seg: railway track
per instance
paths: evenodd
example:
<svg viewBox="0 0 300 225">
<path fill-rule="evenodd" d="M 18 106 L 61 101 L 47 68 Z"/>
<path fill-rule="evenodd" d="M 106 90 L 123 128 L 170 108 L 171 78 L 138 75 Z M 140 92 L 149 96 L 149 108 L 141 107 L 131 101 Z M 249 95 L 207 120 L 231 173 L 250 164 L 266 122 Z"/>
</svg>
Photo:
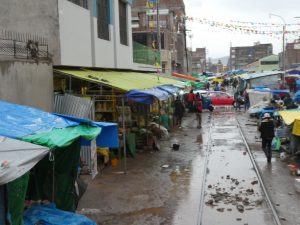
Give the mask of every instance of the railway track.
<svg viewBox="0 0 300 225">
<path fill-rule="evenodd" d="M 213 112 L 209 126 L 209 134 L 206 145 L 204 157 L 203 173 L 204 175 L 201 190 L 199 212 L 197 222 L 198 225 L 207 225 L 222 224 L 226 225 L 243 224 L 278 225 L 282 224 L 260 173 L 239 123 L 235 117 L 235 112 L 226 110 L 225 112 L 219 111 Z"/>
</svg>

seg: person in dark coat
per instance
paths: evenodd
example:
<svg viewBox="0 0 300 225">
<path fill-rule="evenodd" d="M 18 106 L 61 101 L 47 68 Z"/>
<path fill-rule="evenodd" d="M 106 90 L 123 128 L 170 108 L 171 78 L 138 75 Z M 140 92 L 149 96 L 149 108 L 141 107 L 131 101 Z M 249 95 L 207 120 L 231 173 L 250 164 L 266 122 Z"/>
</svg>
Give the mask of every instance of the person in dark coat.
<svg viewBox="0 0 300 225">
<path fill-rule="evenodd" d="M 183 104 L 179 97 L 180 96 L 177 96 L 175 101 L 174 102 L 174 113 L 176 120 L 176 125 L 177 125 L 181 126 L 182 120 L 183 114 L 184 116 L 184 111 L 185 109 Z"/>
<path fill-rule="evenodd" d="M 269 113 L 265 113 L 263 117 L 263 119 L 259 128 L 260 133 L 261 131 L 262 144 L 262 148 L 265 153 L 267 160 L 268 163 L 271 163 L 272 154 L 271 143 L 272 145 L 272 140 L 275 135 L 274 136 L 275 131 L 275 127 L 274 122 Z"/>
</svg>

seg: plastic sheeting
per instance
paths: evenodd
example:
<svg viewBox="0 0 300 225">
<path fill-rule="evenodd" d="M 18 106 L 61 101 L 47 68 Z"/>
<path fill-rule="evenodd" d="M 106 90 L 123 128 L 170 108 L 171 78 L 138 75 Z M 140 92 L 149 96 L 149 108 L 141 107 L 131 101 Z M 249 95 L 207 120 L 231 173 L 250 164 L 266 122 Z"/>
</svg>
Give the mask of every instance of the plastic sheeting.
<svg viewBox="0 0 300 225">
<path fill-rule="evenodd" d="M 172 75 L 172 76 L 186 80 L 196 81 L 199 80 L 199 79 L 189 75 L 181 74 L 173 72 Z"/>
<path fill-rule="evenodd" d="M 178 92 L 179 90 L 179 88 L 175 86 L 171 85 L 163 85 L 156 87 L 158 88 L 169 93 L 170 94 L 174 94 Z"/>
<path fill-rule="evenodd" d="M 5 184 L 14 180 L 20 177 L 30 170 L 33 167 L 48 153 L 49 149 L 45 147 L 29 143 L 0 136 L 0 164 L 4 166 L 0 166 L 0 185 Z"/>
<path fill-rule="evenodd" d="M 83 215 L 73 213 L 60 210 L 55 207 L 55 204 L 48 204 L 46 205 L 33 205 L 32 207 L 25 211 L 24 216 L 24 225 L 33 225 L 37 224 L 54 225 L 67 225 L 65 224 L 72 225 L 95 225 L 97 224 Z"/>
<path fill-rule="evenodd" d="M 141 90 L 132 90 L 126 93 L 125 96 L 129 97 L 127 98 L 133 101 L 145 104 L 152 104 L 154 100 L 154 98 L 158 98 L 157 99 L 162 101 L 164 100 L 167 100 L 169 95 L 167 92 L 160 89 L 156 87 L 153 88 L 152 88 Z"/>
<path fill-rule="evenodd" d="M 102 147 L 117 148 L 119 147 L 118 128 L 118 125 L 115 123 L 101 122 L 97 122 L 86 119 L 79 118 L 67 115 L 56 114 L 67 119 L 87 125 L 101 128 L 101 132 L 97 137 L 96 142 L 98 147 Z M 84 141 L 83 139 L 82 144 L 83 145 L 90 145 L 90 142 Z"/>
<path fill-rule="evenodd" d="M 273 90 L 261 88 L 255 88 L 254 90 L 259 92 L 263 92 L 278 93 L 288 93 L 291 91 L 287 90 Z"/>
<path fill-rule="evenodd" d="M 295 119 L 294 124 L 292 131 L 292 134 L 298 136 L 300 136 L 300 120 L 299 119 Z M 300 115 L 300 112 L 299 113 Z"/>
<path fill-rule="evenodd" d="M 279 111 L 279 115 L 281 116 L 285 123 L 285 124 L 290 125 L 297 119 L 300 119 L 300 110 L 288 110 L 284 111 Z"/>
<path fill-rule="evenodd" d="M 73 141 L 81 137 L 85 139 L 90 140 L 94 139 L 100 134 L 101 130 L 101 128 L 97 127 L 90 127 L 82 125 L 77 126 L 73 127 L 69 127 L 62 129 L 53 129 L 52 131 L 43 133 L 36 134 L 25 137 L 22 138 L 22 140 L 33 143 L 41 145 L 46 146 L 52 149 L 56 148 L 60 148 L 68 146 L 73 143 Z"/>
<path fill-rule="evenodd" d="M 299 102 L 300 100 L 300 90 L 298 91 L 294 94 L 293 99 L 295 102 Z"/>
<path fill-rule="evenodd" d="M 49 131 L 55 128 L 64 128 L 70 126 L 74 126 L 79 125 L 79 123 L 65 119 L 47 112 L 42 111 L 34 108 L 22 105 L 12 104 L 4 101 L 0 101 L 0 135 L 13 138 L 18 138 L 26 136 L 33 134 L 45 132 Z"/>
</svg>

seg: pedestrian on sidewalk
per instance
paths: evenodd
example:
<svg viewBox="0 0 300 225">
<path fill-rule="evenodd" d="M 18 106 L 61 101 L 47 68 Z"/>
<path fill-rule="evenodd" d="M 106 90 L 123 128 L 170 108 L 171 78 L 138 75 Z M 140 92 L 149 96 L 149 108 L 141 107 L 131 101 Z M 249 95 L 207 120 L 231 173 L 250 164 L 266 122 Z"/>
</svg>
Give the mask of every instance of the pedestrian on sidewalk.
<svg viewBox="0 0 300 225">
<path fill-rule="evenodd" d="M 243 95 L 244 99 L 244 103 L 245 113 L 250 107 L 250 101 L 248 92 L 247 92 L 245 88 Z"/>
<path fill-rule="evenodd" d="M 189 112 L 192 112 L 193 110 L 193 103 L 195 99 L 195 94 L 194 94 L 192 89 L 188 95 L 187 94 L 187 99 Z"/>
<path fill-rule="evenodd" d="M 197 123 L 197 127 L 199 130 L 202 126 L 202 111 L 203 107 L 202 106 L 202 102 L 201 98 L 198 98 L 195 102 L 194 107 L 195 107 L 196 117 Z"/>
<path fill-rule="evenodd" d="M 182 102 L 179 97 L 180 96 L 177 96 L 175 101 L 174 104 L 174 113 L 176 120 L 176 126 L 177 124 L 180 128 L 181 127 L 182 119 L 182 118 L 184 114 L 184 106 Z"/>
<path fill-rule="evenodd" d="M 267 162 L 270 163 L 271 163 L 272 153 L 271 145 L 273 137 L 276 135 L 274 135 L 275 127 L 274 122 L 269 113 L 265 113 L 263 116 L 261 124 L 259 127 L 259 131 L 261 132 L 262 144 L 262 149 L 264 152 L 267 158 Z"/>
</svg>

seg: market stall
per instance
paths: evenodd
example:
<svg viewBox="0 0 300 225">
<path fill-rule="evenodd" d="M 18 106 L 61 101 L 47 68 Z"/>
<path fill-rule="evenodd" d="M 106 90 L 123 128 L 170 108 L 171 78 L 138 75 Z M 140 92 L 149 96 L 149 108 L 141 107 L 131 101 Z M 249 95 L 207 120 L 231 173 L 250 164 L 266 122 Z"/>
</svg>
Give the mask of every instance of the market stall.
<svg viewBox="0 0 300 225">
<path fill-rule="evenodd" d="M 26 195 L 29 200 L 47 200 L 55 203 L 58 209 L 70 211 L 75 211 L 78 199 L 75 190 L 74 184 L 77 177 L 79 161 L 81 141 L 82 139 L 91 140 L 95 140 L 99 139 L 102 129 L 100 125 L 89 123 L 86 121 L 76 121 L 76 119 L 68 119 L 26 106 L 13 104 L 0 101 L 0 135 L 40 145 L 50 149 L 50 153 L 39 162 L 29 171 L 22 176 L 7 184 L 12 188 L 9 188 L 8 196 L 15 196 L 8 199 L 10 203 L 9 205 L 13 220 L 11 224 L 19 224 L 22 219 L 23 207 Z M 117 133 L 110 133 L 109 135 L 117 137 Z M 9 195 L 16 192 L 20 195 Z"/>
<path fill-rule="evenodd" d="M 300 110 L 298 109 L 294 110 L 286 110 L 277 112 L 279 113 L 279 114 L 282 118 L 285 124 L 287 132 L 286 131 L 286 136 L 290 139 L 290 143 L 288 151 L 293 155 L 300 151 Z"/>
</svg>

